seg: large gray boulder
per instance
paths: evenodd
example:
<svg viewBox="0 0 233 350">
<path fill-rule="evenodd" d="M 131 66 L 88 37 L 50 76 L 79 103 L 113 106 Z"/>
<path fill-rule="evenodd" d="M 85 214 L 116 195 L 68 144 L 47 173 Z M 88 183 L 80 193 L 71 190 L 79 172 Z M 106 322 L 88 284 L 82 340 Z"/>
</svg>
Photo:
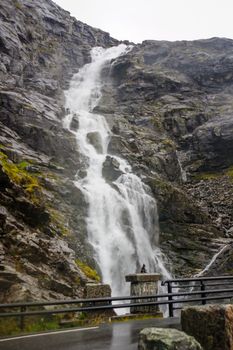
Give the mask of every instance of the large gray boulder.
<svg viewBox="0 0 233 350">
<path fill-rule="evenodd" d="M 183 332 L 179 331 L 175 329 L 153 328 L 146 328 L 140 332 L 139 339 L 138 350 L 202 350 L 201 346 L 193 337 L 189 336 Z"/>
<path fill-rule="evenodd" d="M 102 174 L 105 179 L 105 180 L 110 182 L 115 181 L 118 177 L 122 175 L 122 171 L 120 169 L 120 165 L 116 158 L 110 156 L 106 156 L 106 158 L 103 164 Z"/>
<path fill-rule="evenodd" d="M 182 330 L 191 336 L 194 336 L 200 343 L 203 347 L 204 350 L 233 350 L 233 305 L 208 305 L 206 306 L 198 306 L 188 307 L 181 311 L 181 318 Z"/>
</svg>

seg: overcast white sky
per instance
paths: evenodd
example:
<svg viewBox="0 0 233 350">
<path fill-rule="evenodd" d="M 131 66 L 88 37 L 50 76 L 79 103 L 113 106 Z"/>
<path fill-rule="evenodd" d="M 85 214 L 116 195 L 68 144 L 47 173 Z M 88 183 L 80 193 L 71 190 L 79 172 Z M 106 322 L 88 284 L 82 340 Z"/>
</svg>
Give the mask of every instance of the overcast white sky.
<svg viewBox="0 0 233 350">
<path fill-rule="evenodd" d="M 53 0 L 59 5 L 68 11 L 79 20 L 108 32 L 116 39 L 125 39 L 130 40 L 136 43 L 146 39 L 165 40 L 189 40 L 213 37 L 213 36 L 233 38 L 233 0 Z"/>
</svg>

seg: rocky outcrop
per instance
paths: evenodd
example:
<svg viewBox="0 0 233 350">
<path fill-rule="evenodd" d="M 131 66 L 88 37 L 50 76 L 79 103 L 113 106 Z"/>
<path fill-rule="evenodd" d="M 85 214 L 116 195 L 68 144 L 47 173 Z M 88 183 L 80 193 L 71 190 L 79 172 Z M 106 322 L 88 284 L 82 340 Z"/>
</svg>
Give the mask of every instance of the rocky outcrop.
<svg viewBox="0 0 233 350">
<path fill-rule="evenodd" d="M 123 174 L 121 170 L 120 169 L 120 165 L 116 159 L 112 157 L 108 156 L 107 156 L 105 161 L 103 165 L 102 174 L 106 181 L 112 182 L 116 180 L 117 178 Z"/>
<path fill-rule="evenodd" d="M 233 347 L 233 328 L 232 324 L 233 318 L 233 305 L 210 305 L 208 306 L 188 307 L 181 311 L 181 322 L 183 331 L 197 339 L 203 347 L 204 350 L 231 350 Z"/>
<path fill-rule="evenodd" d="M 2 0 L 0 6 L 0 106 L 1 110 L 0 123 L 0 239 L 0 271 L 1 287 L 0 300 L 6 302 L 29 299 L 46 299 L 82 296 L 85 283 L 96 277 L 86 275 L 86 269 L 77 262 L 80 258 L 84 263 L 93 264 L 92 251 L 86 242 L 85 219 L 86 205 L 83 196 L 73 183 L 77 169 L 81 168 L 82 160 L 80 160 L 73 134 L 63 128 L 62 119 L 65 115 L 63 90 L 68 87 L 71 76 L 82 66 L 90 60 L 90 49 L 94 46 L 108 47 L 117 44 L 116 40 L 112 39 L 109 34 L 80 22 L 50 0 L 43 1 L 31 0 Z M 77 128 L 78 124 L 73 122 L 72 128 Z"/>
<path fill-rule="evenodd" d="M 140 332 L 139 337 L 138 350 L 154 350 L 158 349 L 163 350 L 202 350 L 201 346 L 193 337 L 189 336 L 183 332 L 174 329 L 152 328 L 146 328 Z"/>
</svg>

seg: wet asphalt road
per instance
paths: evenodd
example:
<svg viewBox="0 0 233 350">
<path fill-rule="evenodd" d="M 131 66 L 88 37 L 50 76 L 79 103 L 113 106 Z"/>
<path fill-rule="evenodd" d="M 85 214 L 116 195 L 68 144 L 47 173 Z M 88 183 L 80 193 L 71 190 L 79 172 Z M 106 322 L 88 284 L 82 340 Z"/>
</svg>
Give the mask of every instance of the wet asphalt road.
<svg viewBox="0 0 233 350">
<path fill-rule="evenodd" d="M 137 350 L 137 345 L 138 335 L 141 329 L 152 326 L 157 327 L 172 327 L 179 328 L 179 319 L 154 319 L 142 321 L 134 321 L 115 323 L 103 325 L 97 328 L 89 329 L 77 329 L 67 330 L 63 332 L 49 333 L 24 337 L 17 337 L 9 339 L 0 339 L 0 350 Z"/>
</svg>

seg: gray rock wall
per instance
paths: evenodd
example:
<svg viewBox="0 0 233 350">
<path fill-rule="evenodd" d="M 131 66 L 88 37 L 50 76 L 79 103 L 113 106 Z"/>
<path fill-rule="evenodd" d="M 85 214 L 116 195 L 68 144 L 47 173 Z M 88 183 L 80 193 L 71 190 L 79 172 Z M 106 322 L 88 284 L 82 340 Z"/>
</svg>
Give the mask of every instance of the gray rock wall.
<svg viewBox="0 0 233 350">
<path fill-rule="evenodd" d="M 90 60 L 90 49 L 97 45 L 105 47 L 117 44 L 107 33 L 89 26 L 77 20 L 50 0 L 43 1 L 31 0 L 3 0 L 0 4 L 0 187 L 0 260 L 1 268 L 0 275 L 1 283 L 0 300 L 9 302 L 25 299 L 46 299 L 82 296 L 85 283 L 89 278 L 76 262 L 76 258 L 94 266 L 92 250 L 86 242 L 85 218 L 86 206 L 82 193 L 72 184 L 77 169 L 81 169 L 82 165 L 73 135 L 63 129 L 61 120 L 64 115 L 64 102 L 63 89 L 68 87 L 71 76 L 82 66 Z"/>
<path fill-rule="evenodd" d="M 127 56 L 119 58 L 109 70 L 110 78 L 105 84 L 103 97 L 97 110 L 105 113 L 114 134 L 108 150 L 114 154 L 121 154 L 128 159 L 136 173 L 141 176 L 150 187 L 158 203 L 161 234 L 161 246 L 171 262 L 169 268 L 177 275 L 190 275 L 200 272 L 222 246 L 232 241 L 231 228 L 233 224 L 232 209 L 232 167 L 231 116 L 233 112 L 231 103 L 233 90 L 231 59 L 233 51 L 233 40 L 213 38 L 206 40 L 171 42 L 147 41 L 135 46 Z M 224 268 L 229 271 L 229 266 Z M 222 265 L 221 271 L 225 271 Z"/>
</svg>

